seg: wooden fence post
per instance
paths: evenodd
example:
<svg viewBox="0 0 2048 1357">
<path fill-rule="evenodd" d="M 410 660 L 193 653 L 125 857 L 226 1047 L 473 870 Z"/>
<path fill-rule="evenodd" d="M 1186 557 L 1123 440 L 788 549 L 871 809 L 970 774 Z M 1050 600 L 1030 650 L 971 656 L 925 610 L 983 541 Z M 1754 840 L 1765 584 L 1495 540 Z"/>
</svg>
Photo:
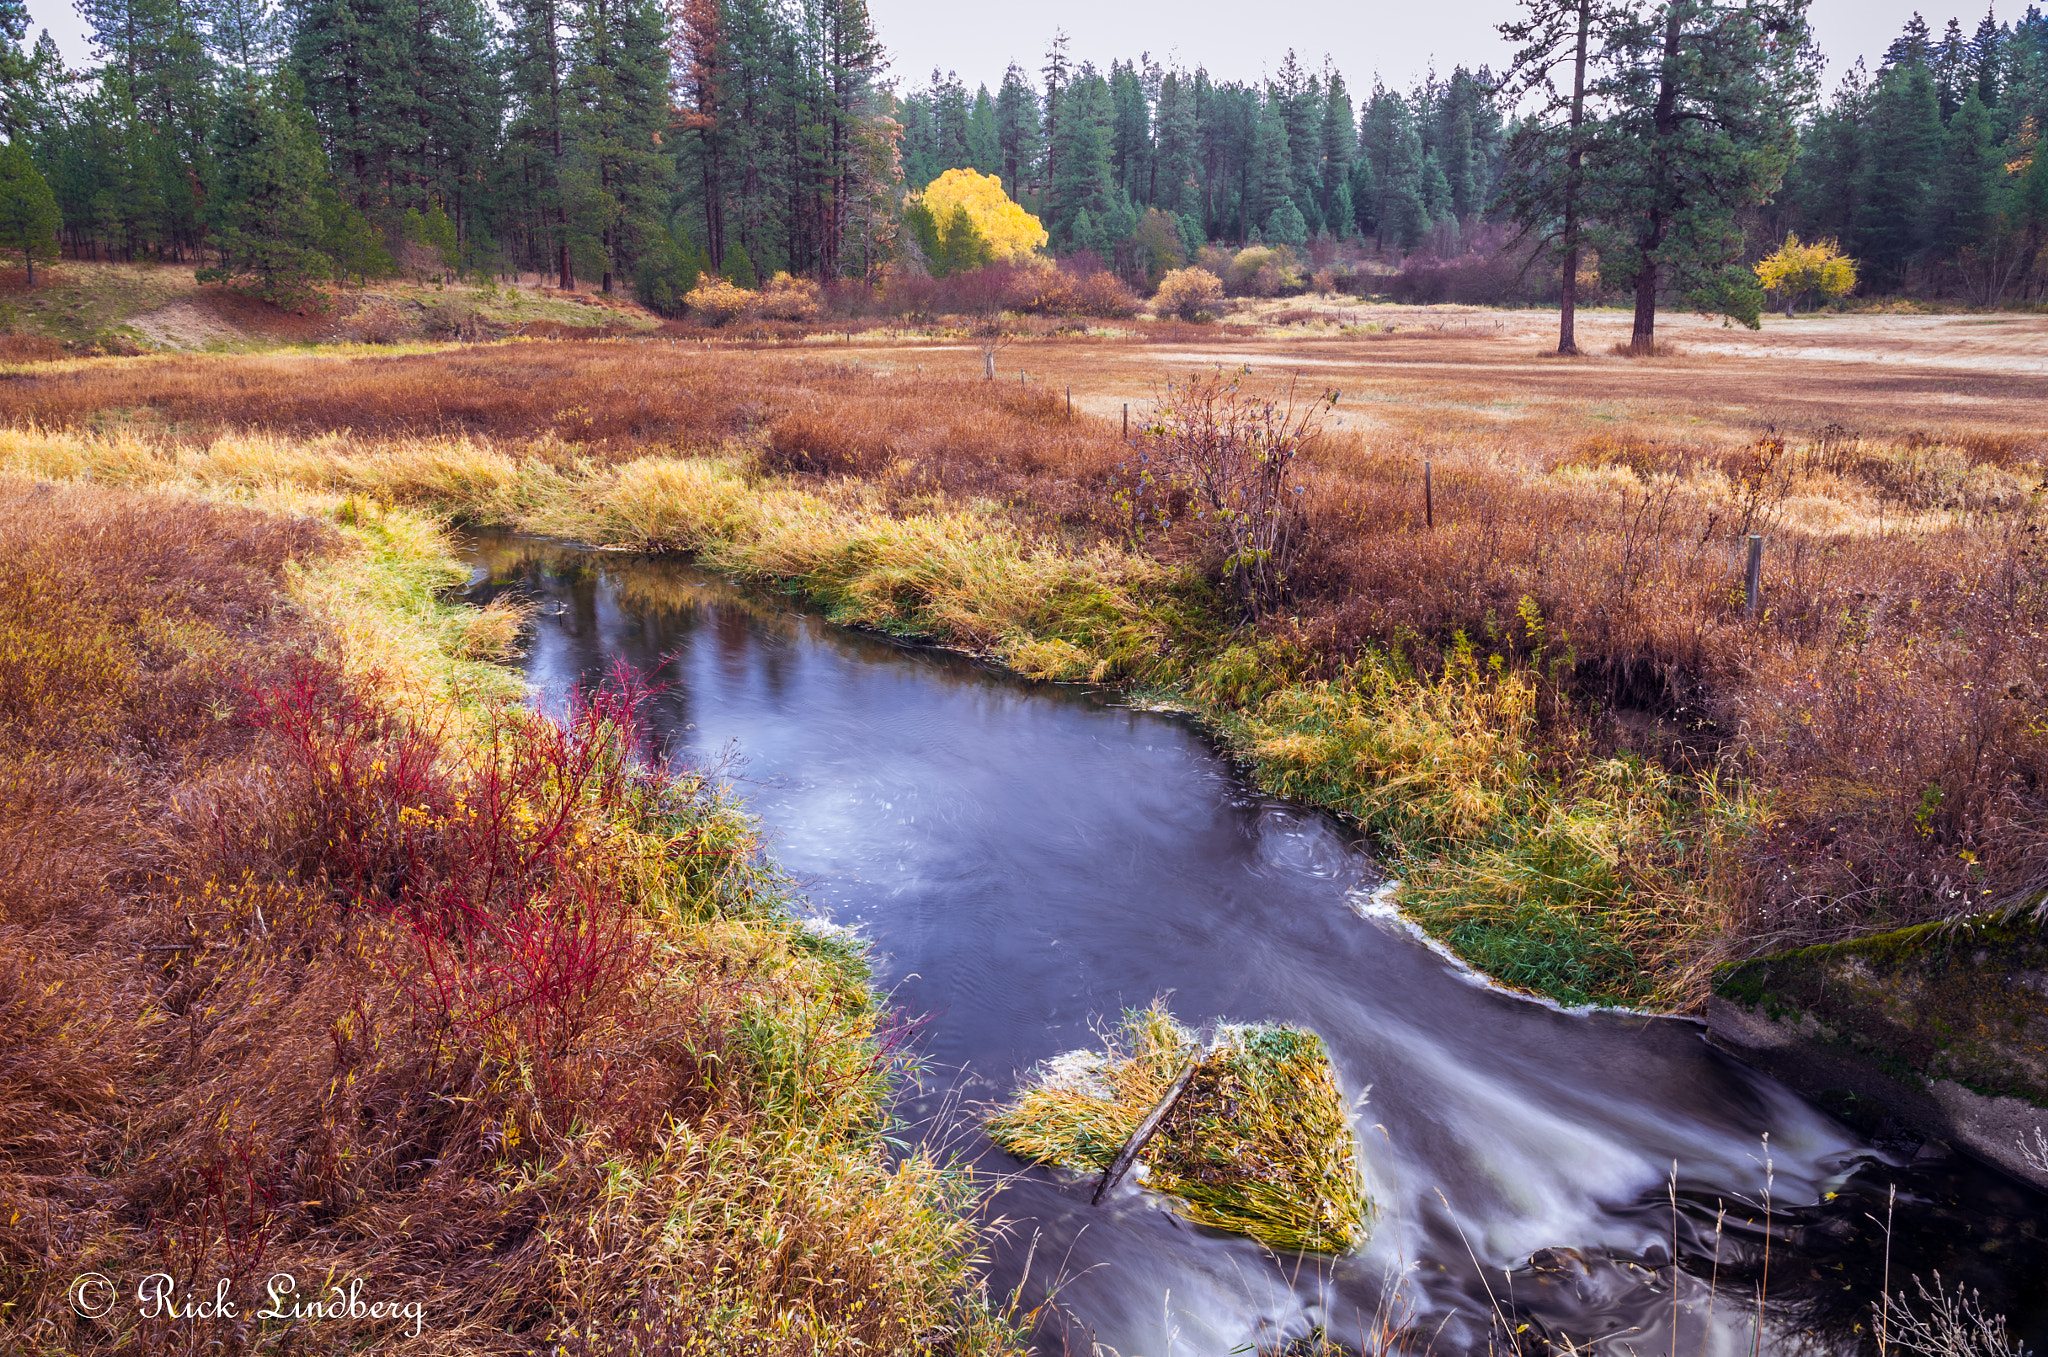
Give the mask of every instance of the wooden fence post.
<svg viewBox="0 0 2048 1357">
<path fill-rule="evenodd" d="M 1123 439 L 1127 444 L 1129 440 L 1129 404 L 1124 402 L 1122 411 L 1123 431 Z"/>
<path fill-rule="evenodd" d="M 1430 459 L 1425 459 L 1425 470 L 1424 479 L 1426 527 L 1433 530 L 1434 525 L 1432 464 Z"/>
<path fill-rule="evenodd" d="M 1758 611 L 1760 600 L 1760 583 L 1763 537 L 1759 534 L 1749 534 L 1745 578 L 1745 589 L 1747 612 L 1753 619 Z"/>
</svg>

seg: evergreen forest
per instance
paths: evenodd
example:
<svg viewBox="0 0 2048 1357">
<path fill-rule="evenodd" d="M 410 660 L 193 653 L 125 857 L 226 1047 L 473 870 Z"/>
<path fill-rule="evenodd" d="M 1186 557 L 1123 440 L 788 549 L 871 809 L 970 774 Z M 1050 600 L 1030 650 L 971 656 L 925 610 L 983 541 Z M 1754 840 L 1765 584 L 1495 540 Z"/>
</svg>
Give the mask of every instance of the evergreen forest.
<svg viewBox="0 0 2048 1357">
<path fill-rule="evenodd" d="M 916 82 L 895 73 L 863 0 L 141 0 L 78 0 L 95 44 L 90 67 L 70 70 L 47 32 L 31 42 L 25 7 L 1 2 L 5 134 L 49 185 L 62 254 L 84 259 L 183 262 L 223 280 L 255 278 L 274 296 L 312 279 L 357 280 L 400 271 L 538 276 L 555 286 L 630 290 L 666 310 L 708 271 L 750 288 L 777 272 L 873 285 L 922 262 L 905 203 L 949 168 L 990 174 L 1045 226 L 1054 255 L 1086 253 L 1140 286 L 1209 245 L 1338 246 L 1355 258 L 1510 261 L 1477 274 L 1487 301 L 1554 299 L 1561 266 L 1559 184 L 1584 182 L 1585 268 L 1613 287 L 1661 288 L 1708 310 L 1753 314 L 1716 291 L 1789 234 L 1834 240 L 1860 261 L 1863 294 L 1951 297 L 1984 306 L 2037 300 L 2048 292 L 2048 172 L 2036 171 L 2035 147 L 2048 118 L 2048 20 L 2036 6 L 2011 23 L 1949 21 L 1940 36 L 1917 14 L 1872 72 L 1858 63 L 1823 98 L 1802 0 L 1731 5 L 1695 0 L 1523 0 L 1527 23 L 1585 35 L 1577 113 L 1566 119 L 1572 72 L 1535 40 L 1508 72 L 1461 66 L 1398 90 L 1289 55 L 1263 82 L 1226 81 L 1139 55 L 1098 64 L 1055 33 L 1036 71 L 1012 65 L 991 85 L 936 71 Z M 1657 80 L 1684 65 L 1699 130 L 1739 106 L 1776 110 L 1700 149 L 1686 185 L 1650 186 Z M 1725 12 L 1751 22 L 1751 48 L 1714 53 L 1679 33 Z"/>
</svg>

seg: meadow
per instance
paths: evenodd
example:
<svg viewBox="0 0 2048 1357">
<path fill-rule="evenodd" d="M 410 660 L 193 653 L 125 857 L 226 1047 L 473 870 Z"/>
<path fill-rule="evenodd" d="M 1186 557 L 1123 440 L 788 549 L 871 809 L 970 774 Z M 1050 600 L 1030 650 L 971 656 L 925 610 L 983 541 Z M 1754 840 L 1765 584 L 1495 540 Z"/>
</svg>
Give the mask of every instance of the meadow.
<svg viewBox="0 0 2048 1357">
<path fill-rule="evenodd" d="M 1378 835 L 1409 913 L 1497 978 L 1565 1001 L 1691 1007 L 1717 961 L 1994 907 L 2033 906 L 2044 858 L 2043 575 L 2039 530 L 2048 448 L 2043 322 L 2033 317 L 1844 316 L 1770 325 L 1760 334 L 1675 322 L 1658 358 L 1609 357 L 1602 326 L 1624 339 L 1625 317 L 1588 314 L 1580 360 L 1547 356 L 1542 315 L 1295 298 L 1264 304 L 1231 328 L 1138 321 L 1031 331 L 1005 341 L 987 382 L 978 345 L 943 326 L 301 354 L 160 357 L 22 364 L 0 383 L 0 463 L 30 475 L 251 496 L 318 492 L 366 514 L 386 505 L 645 550 L 690 552 L 711 566 L 803 591 L 840 619 L 961 646 L 1048 680 L 1122 684 L 1200 711 L 1269 786 L 1351 817 Z M 1150 420 L 1167 382 L 1201 374 L 1301 411 L 1336 393 L 1291 470 L 1293 555 L 1281 604 L 1251 619 L 1230 592 L 1219 536 L 1188 510 L 1187 487 L 1151 470 Z M 1743 550 L 1763 538 L 1762 596 L 1753 614 L 1743 593 Z"/>
</svg>

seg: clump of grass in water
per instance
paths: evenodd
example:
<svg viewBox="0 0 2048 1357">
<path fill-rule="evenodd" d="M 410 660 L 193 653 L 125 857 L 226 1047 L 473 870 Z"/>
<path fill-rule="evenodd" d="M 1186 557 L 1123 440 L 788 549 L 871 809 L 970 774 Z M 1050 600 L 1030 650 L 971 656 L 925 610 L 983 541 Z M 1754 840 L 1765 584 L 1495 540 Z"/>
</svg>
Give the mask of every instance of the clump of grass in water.
<svg viewBox="0 0 2048 1357">
<path fill-rule="evenodd" d="M 1349 1251 L 1365 1238 L 1368 1209 L 1355 1160 L 1350 1124 L 1321 1040 L 1315 1034 L 1278 1024 L 1226 1028 L 1198 1065 L 1146 1150 L 1147 1187 L 1176 1199 L 1181 1214 L 1201 1224 L 1250 1236 L 1277 1249 L 1335 1253 Z M 1087 1171 L 1106 1170 L 1147 1113 L 1164 1097 L 1196 1045 L 1196 1038 L 1158 1006 L 1127 1012 L 1103 1064 L 1085 1069 L 1057 1063 L 1009 1110 L 990 1120 L 988 1131 L 998 1146 L 1019 1158 Z"/>
</svg>

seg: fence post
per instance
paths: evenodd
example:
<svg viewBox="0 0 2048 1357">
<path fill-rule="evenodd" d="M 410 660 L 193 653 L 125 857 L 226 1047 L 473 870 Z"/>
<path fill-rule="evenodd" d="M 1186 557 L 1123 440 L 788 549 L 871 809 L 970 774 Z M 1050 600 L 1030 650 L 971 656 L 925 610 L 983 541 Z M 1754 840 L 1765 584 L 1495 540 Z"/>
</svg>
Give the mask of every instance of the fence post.
<svg viewBox="0 0 2048 1357">
<path fill-rule="evenodd" d="M 1759 534 L 1751 534 L 1748 538 L 1748 546 L 1745 579 L 1745 588 L 1747 612 L 1750 617 L 1756 617 L 1760 601 L 1760 581 L 1763 537 Z"/>
<path fill-rule="evenodd" d="M 1071 385 L 1066 386 L 1066 414 L 1069 421 L 1071 421 L 1073 411 Z"/>
<path fill-rule="evenodd" d="M 1434 525 L 1433 502 L 1433 489 L 1432 466 L 1431 460 L 1426 458 L 1424 475 L 1425 507 L 1426 527 L 1433 530 Z"/>
<path fill-rule="evenodd" d="M 1129 403 L 1124 403 L 1122 409 L 1123 433 L 1123 440 L 1128 444 L 1129 436 Z"/>
</svg>

